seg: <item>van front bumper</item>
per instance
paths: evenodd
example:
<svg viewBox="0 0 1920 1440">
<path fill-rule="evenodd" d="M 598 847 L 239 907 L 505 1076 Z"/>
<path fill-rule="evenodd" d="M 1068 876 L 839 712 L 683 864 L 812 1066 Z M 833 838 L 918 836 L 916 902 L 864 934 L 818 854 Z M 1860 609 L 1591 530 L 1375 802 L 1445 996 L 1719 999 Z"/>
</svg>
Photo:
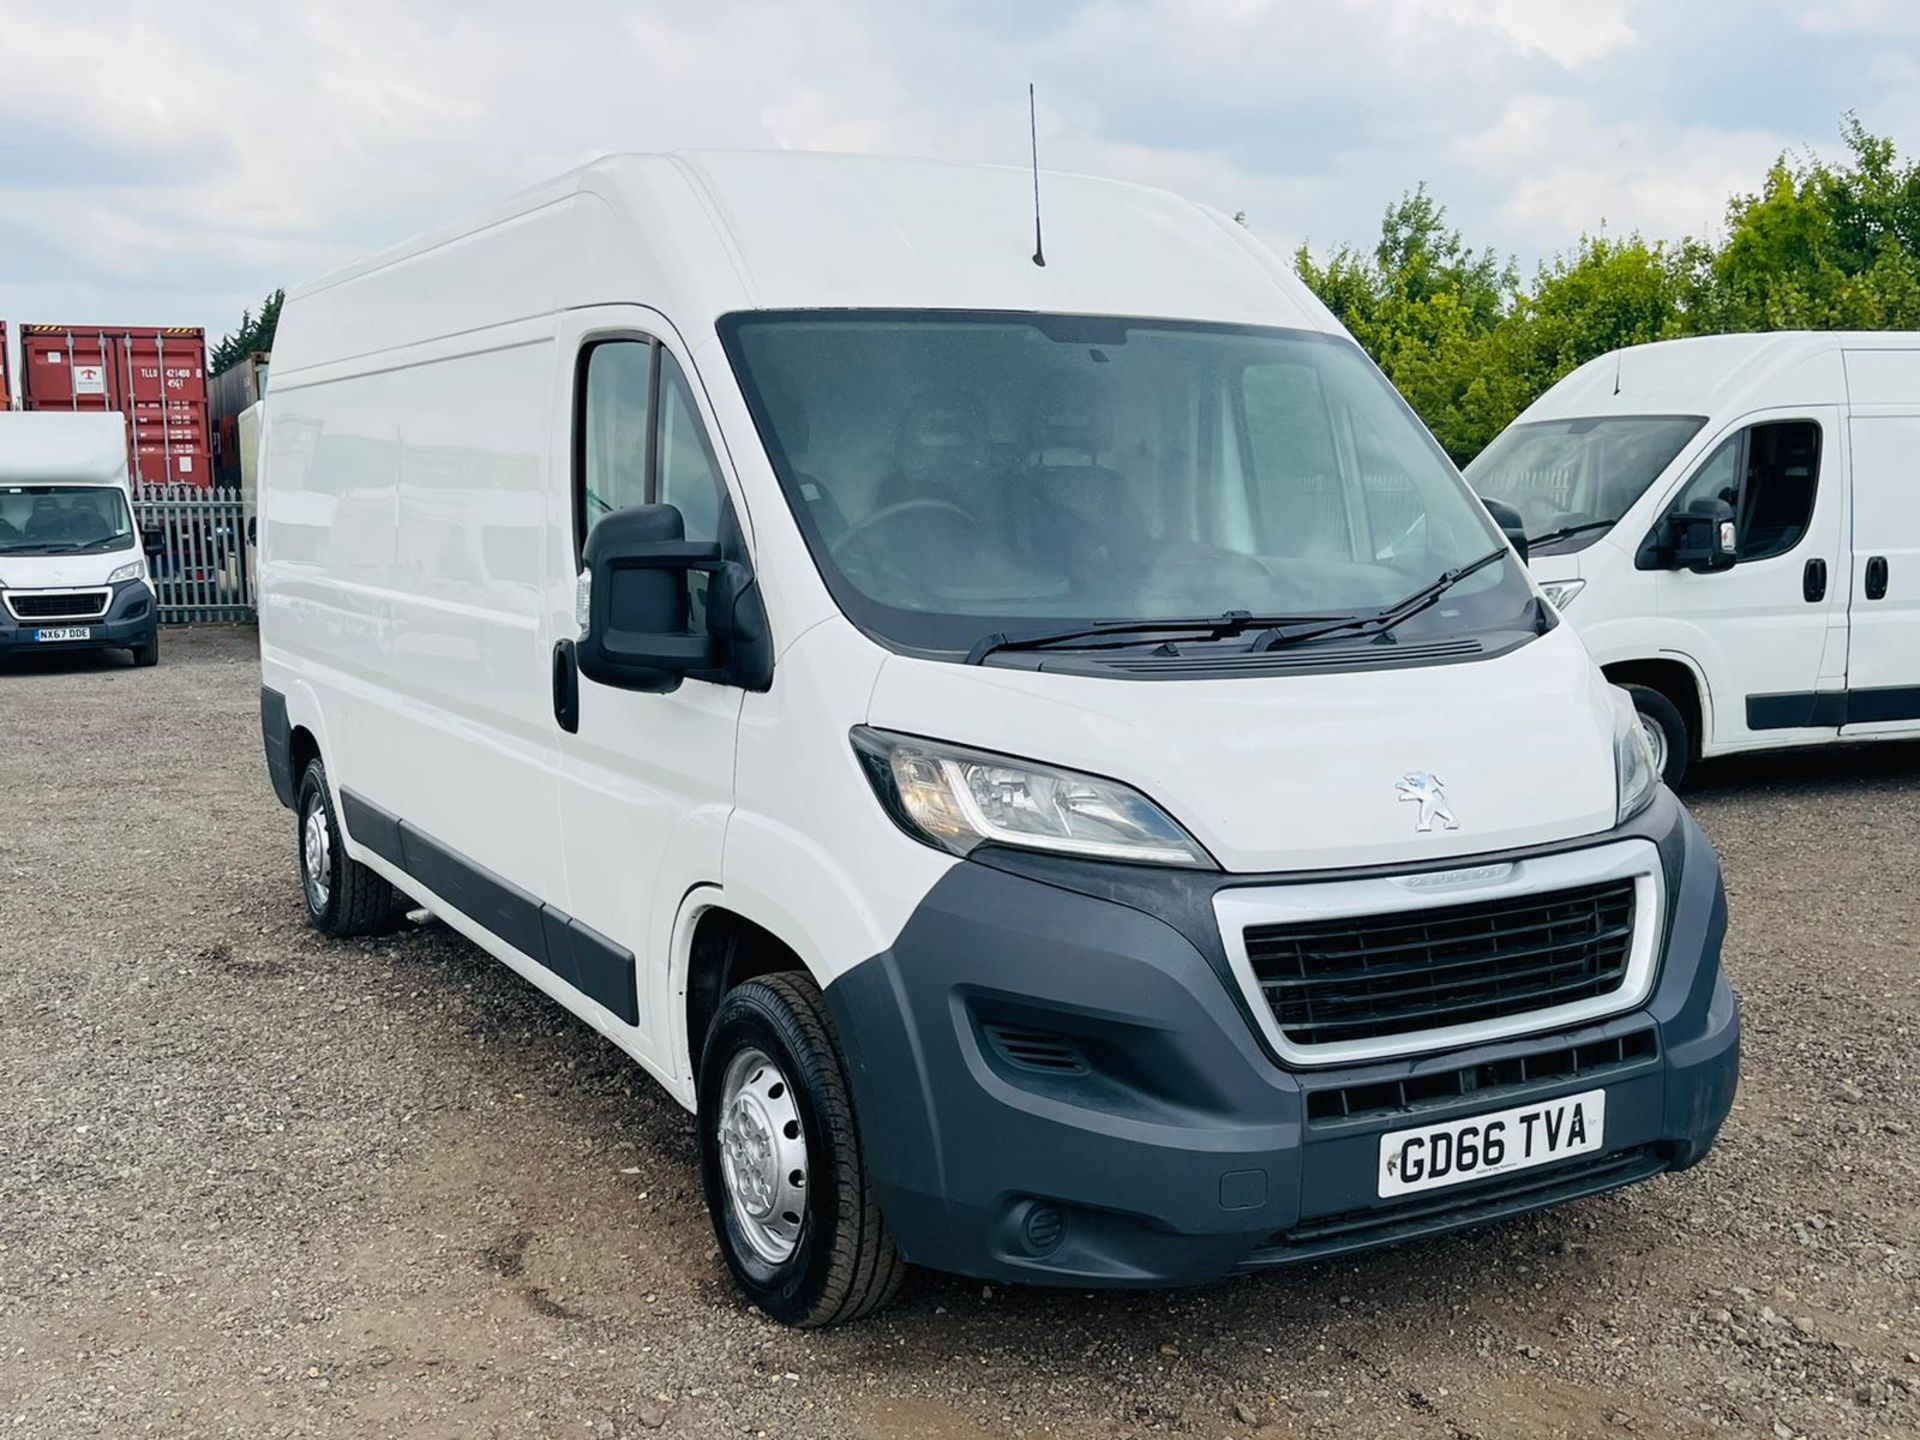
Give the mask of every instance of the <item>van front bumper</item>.
<svg viewBox="0 0 1920 1440">
<path fill-rule="evenodd" d="M 48 653 L 62 651 L 134 648 L 150 642 L 158 629 L 157 608 L 153 591 L 141 580 L 115 584 L 104 618 L 91 620 L 17 619 L 7 605 L 0 600 L 0 657 L 21 653 Z M 90 632 L 85 640 L 41 641 L 35 639 L 37 630 L 83 626 Z"/>
<path fill-rule="evenodd" d="M 1169 879 L 1164 905 L 1153 905 L 1151 871 L 999 854 L 957 864 L 929 895 L 892 948 L 847 972 L 826 991 L 849 1067 L 866 1162 L 897 1245 L 911 1262 L 984 1278 L 1086 1286 L 1179 1284 L 1318 1258 L 1500 1218 L 1684 1168 L 1706 1154 L 1730 1108 L 1737 1080 L 1739 1031 L 1735 1001 L 1718 965 L 1726 914 L 1718 864 L 1709 843 L 1667 793 L 1631 826 L 1590 843 L 1640 836 L 1659 846 L 1667 902 L 1658 975 L 1640 1008 L 1564 1030 L 1329 1070 L 1287 1067 L 1258 1034 L 1211 924 L 1210 891 L 1244 876 Z M 1386 1201 L 1375 1195 L 1381 1134 L 1605 1087 L 1605 1142 L 1596 1154 Z"/>
</svg>

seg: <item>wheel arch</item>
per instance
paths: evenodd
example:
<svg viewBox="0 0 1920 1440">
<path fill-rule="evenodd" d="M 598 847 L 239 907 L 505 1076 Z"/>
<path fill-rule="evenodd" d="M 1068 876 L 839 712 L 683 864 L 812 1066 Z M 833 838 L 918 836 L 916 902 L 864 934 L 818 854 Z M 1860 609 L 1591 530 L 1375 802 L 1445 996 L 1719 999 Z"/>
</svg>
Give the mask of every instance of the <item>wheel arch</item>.
<svg viewBox="0 0 1920 1440">
<path fill-rule="evenodd" d="M 724 994 L 747 979 L 783 972 L 803 972 L 824 990 L 828 978 L 804 958 L 800 950 L 767 925 L 743 912 L 717 887 L 693 892 L 683 906 L 676 955 L 672 1018 L 677 1032 L 671 1037 L 675 1068 L 692 1096 L 708 1029 Z"/>
<path fill-rule="evenodd" d="M 1710 697 L 1703 679 L 1689 662 L 1674 654 L 1609 662 L 1600 667 L 1605 677 L 1615 685 L 1639 685 L 1662 694 L 1675 705 L 1689 729 L 1691 742 L 1690 760 L 1700 758 L 1710 742 Z"/>
<path fill-rule="evenodd" d="M 300 723 L 290 728 L 288 746 L 293 779 L 296 790 L 309 765 L 322 755 L 320 744 L 312 730 Z"/>
</svg>

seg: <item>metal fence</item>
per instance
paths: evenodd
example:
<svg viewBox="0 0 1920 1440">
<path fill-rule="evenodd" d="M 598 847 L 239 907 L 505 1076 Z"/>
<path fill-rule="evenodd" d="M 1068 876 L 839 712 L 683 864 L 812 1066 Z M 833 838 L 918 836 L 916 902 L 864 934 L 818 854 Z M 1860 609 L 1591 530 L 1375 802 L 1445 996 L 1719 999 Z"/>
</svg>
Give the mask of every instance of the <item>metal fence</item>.
<svg viewBox="0 0 1920 1440">
<path fill-rule="evenodd" d="M 150 555 L 150 567 L 162 624 L 253 620 L 255 616 L 255 587 L 246 540 L 247 518 L 239 489 L 173 485 L 136 486 L 133 493 L 135 522 L 143 531 L 151 527 L 160 531 L 160 549 Z"/>
</svg>

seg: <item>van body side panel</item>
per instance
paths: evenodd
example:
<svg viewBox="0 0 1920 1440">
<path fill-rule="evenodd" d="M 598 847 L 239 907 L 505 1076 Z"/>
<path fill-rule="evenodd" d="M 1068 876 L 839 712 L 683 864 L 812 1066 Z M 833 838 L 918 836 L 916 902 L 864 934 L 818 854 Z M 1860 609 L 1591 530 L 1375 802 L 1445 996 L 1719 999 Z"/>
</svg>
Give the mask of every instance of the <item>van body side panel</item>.
<svg viewBox="0 0 1920 1440">
<path fill-rule="evenodd" d="M 887 816 L 860 767 L 849 736 L 854 726 L 867 721 L 869 696 L 889 659 L 841 618 L 806 631 L 779 656 L 773 689 L 745 697 L 741 712 L 736 809 L 728 830 L 724 870 L 724 903 L 787 941 L 823 987 L 849 966 L 889 946 L 933 886 L 959 862 L 952 855 L 906 838 Z"/>
<path fill-rule="evenodd" d="M 1741 415 L 1711 429 L 1707 463 L 1723 441 L 1768 422 L 1810 419 L 1820 426 L 1821 446 L 1813 509 L 1804 535 L 1785 553 L 1740 562 L 1729 569 L 1705 574 L 1677 569 L 1651 571 L 1655 608 L 1670 646 L 1695 658 L 1716 694 L 1710 739 L 1718 750 L 1754 743 L 1803 743 L 1833 738 L 1834 730 L 1811 718 L 1796 728 L 1751 724 L 1749 698 L 1843 688 L 1844 606 L 1831 582 L 1820 600 L 1809 601 L 1804 587 L 1807 561 L 1818 558 L 1833 575 L 1844 570 L 1848 502 L 1845 425 L 1839 409 L 1804 406 Z M 1666 484 L 1641 534 L 1650 529 L 1700 470 L 1696 465 Z M 1840 663 L 1828 665 L 1830 650 Z"/>
<path fill-rule="evenodd" d="M 475 862 L 542 899 L 556 893 L 558 861 L 552 794 L 555 750 L 547 658 L 538 625 L 547 521 L 543 496 L 548 480 L 546 396 L 554 355 L 548 324 L 538 322 L 490 334 L 488 347 L 369 378 L 398 392 L 402 408 L 396 524 L 382 744 L 356 759 L 352 781 L 423 832 L 455 843 Z"/>
<path fill-rule="evenodd" d="M 1847 599 L 1851 630 L 1847 676 L 1848 695 L 1843 735 L 1860 737 L 1920 733 L 1920 457 L 1920 348 L 1909 350 L 1849 351 L 1846 360 L 1855 403 L 1850 427 L 1853 455 L 1852 571 Z"/>
<path fill-rule="evenodd" d="M 268 636 L 275 652 L 302 668 L 327 714 L 329 776 L 430 835 L 456 837 L 477 864 L 535 895 L 551 893 L 558 859 L 552 796 L 553 748 L 538 611 L 542 582 L 548 391 L 553 351 L 546 322 L 534 322 L 421 352 L 369 372 L 290 378 L 274 394 L 272 486 L 266 509 Z"/>
<path fill-rule="evenodd" d="M 378 746 L 389 702 L 386 661 L 392 634 L 391 590 L 399 466 L 399 400 L 358 379 L 324 385 L 291 385 L 274 396 L 266 441 L 269 481 L 262 494 L 260 620 L 264 683 L 287 696 L 290 721 L 316 735 L 335 786 L 353 771 L 357 735 Z"/>
</svg>

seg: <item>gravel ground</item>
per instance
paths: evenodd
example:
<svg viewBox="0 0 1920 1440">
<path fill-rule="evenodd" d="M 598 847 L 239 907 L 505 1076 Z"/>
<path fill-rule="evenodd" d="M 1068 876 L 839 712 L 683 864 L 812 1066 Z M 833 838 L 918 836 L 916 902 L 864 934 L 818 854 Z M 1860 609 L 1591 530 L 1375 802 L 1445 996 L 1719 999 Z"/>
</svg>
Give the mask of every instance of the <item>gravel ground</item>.
<svg viewBox="0 0 1920 1440">
<path fill-rule="evenodd" d="M 783 1332 L 737 1301 L 709 1240 L 689 1120 L 614 1049 L 473 948 L 439 928 L 331 945 L 307 930 L 296 887 L 292 820 L 273 800 L 260 758 L 251 631 L 169 631 L 160 669 L 135 672 L 121 656 L 0 666 L 0 1409 L 0 1434 L 543 1436 L 1315 1436 L 1920 1435 L 1920 1108 L 1913 922 L 1920 898 L 1920 746 L 1884 747 L 1719 766 L 1690 797 L 1725 860 L 1734 913 L 1726 961 L 1745 1008 L 1746 1066 L 1739 1104 L 1712 1158 L 1694 1171 L 1487 1231 L 1200 1291 L 1125 1295 L 1014 1291 L 917 1273 L 892 1311 L 825 1335 Z"/>
</svg>

